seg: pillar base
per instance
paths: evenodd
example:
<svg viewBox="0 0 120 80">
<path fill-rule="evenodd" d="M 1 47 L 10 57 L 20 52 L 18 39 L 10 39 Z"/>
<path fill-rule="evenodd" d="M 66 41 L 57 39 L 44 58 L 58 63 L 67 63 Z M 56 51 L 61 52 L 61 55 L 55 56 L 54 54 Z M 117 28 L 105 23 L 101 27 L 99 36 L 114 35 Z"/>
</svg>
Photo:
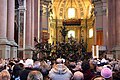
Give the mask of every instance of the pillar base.
<svg viewBox="0 0 120 80">
<path fill-rule="evenodd" d="M 5 38 L 0 38 L 0 45 L 10 45 L 11 43 Z"/>
<path fill-rule="evenodd" d="M 12 48 L 11 46 L 11 51 L 10 58 L 13 59 L 13 58 L 17 59 L 17 50 L 18 48 L 13 46 Z"/>
<path fill-rule="evenodd" d="M 18 47 L 17 43 L 14 41 L 8 41 L 12 44 L 10 45 L 13 46 Z"/>
<path fill-rule="evenodd" d="M 24 58 L 28 58 L 32 59 L 32 56 L 34 48 L 30 46 L 26 46 L 25 49 L 24 54 Z"/>
<path fill-rule="evenodd" d="M 114 53 L 113 52 L 114 58 L 119 59 L 120 59 L 120 46 L 117 46 L 112 49 Z"/>
<path fill-rule="evenodd" d="M 11 59 L 15 58 L 16 60 L 17 56 L 17 52 L 18 46 L 16 42 L 14 41 L 10 41 L 11 45 L 10 57 Z"/>
<path fill-rule="evenodd" d="M 6 38 L 4 39 L 0 39 L 0 58 L 6 59 L 10 58 L 10 43 Z"/>
</svg>

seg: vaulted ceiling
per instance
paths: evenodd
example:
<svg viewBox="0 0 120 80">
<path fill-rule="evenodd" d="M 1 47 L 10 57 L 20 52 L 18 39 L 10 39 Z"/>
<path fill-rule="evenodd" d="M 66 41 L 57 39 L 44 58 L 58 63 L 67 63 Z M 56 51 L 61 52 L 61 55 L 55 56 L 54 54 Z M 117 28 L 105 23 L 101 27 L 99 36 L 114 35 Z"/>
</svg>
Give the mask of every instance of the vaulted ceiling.
<svg viewBox="0 0 120 80">
<path fill-rule="evenodd" d="M 81 19 L 89 18 L 91 14 L 90 13 L 91 8 L 92 4 L 91 5 L 91 0 L 52 0 L 52 4 L 53 14 L 53 18 L 57 17 L 59 19 L 67 19 L 68 9 L 68 8 L 73 7 L 75 8 L 76 12 L 76 17 L 74 18 Z"/>
</svg>

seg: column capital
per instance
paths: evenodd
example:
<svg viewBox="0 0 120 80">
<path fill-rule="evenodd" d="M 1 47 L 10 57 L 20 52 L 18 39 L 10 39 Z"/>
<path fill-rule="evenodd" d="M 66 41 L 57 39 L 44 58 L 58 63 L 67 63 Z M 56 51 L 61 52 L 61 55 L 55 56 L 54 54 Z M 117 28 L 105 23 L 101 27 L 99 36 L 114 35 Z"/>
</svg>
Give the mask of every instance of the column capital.
<svg viewBox="0 0 120 80">
<path fill-rule="evenodd" d="M 91 0 L 91 2 L 95 4 L 98 3 L 106 3 L 108 1 L 106 0 Z"/>
<path fill-rule="evenodd" d="M 101 0 L 102 2 L 103 3 L 107 3 L 107 0 Z"/>
<path fill-rule="evenodd" d="M 100 15 L 98 16 L 102 15 L 106 15 L 107 9 L 107 5 L 105 1 L 107 0 L 95 0 L 94 4 L 95 6 L 94 13 L 96 16 Z"/>
<path fill-rule="evenodd" d="M 94 4 L 97 4 L 102 2 L 102 0 L 92 0 L 90 1 Z"/>
</svg>

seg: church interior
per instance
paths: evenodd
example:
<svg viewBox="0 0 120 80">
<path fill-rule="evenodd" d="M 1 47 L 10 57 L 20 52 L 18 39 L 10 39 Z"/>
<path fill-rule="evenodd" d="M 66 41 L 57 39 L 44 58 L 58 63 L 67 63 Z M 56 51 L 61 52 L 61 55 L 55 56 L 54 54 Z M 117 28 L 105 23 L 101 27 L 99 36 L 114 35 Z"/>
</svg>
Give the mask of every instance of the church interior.
<svg viewBox="0 0 120 80">
<path fill-rule="evenodd" d="M 101 53 L 103 58 L 103 56 L 119 59 L 120 53 L 119 55 L 120 49 L 120 44 L 119 29 L 120 25 L 118 21 L 119 19 L 119 9 L 118 11 L 119 6 L 117 6 L 118 3 L 113 0 L 8 0 L 10 1 L 4 0 L 0 0 L 0 4 L 2 4 L 0 7 L 1 12 L 0 13 L 1 17 L 0 22 L 0 50 L 1 58 L 32 58 L 32 53 L 33 55 L 35 50 L 35 46 L 39 43 L 48 43 L 55 46 L 59 43 L 69 43 L 71 40 L 84 46 L 80 48 L 81 52 L 83 47 L 84 47 L 86 51 L 86 52 L 91 53 L 93 58 L 99 58 Z M 3 12 L 3 8 L 4 6 L 4 10 Z"/>
<path fill-rule="evenodd" d="M 120 0 L 0 0 L 0 80 L 120 80 Z"/>
</svg>

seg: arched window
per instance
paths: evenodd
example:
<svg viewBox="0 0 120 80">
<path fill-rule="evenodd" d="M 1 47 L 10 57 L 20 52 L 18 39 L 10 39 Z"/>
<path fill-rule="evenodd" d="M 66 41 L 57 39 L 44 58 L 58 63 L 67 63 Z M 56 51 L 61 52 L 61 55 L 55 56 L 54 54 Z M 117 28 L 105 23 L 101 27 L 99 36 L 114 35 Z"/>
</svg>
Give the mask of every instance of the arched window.
<svg viewBox="0 0 120 80">
<path fill-rule="evenodd" d="M 71 19 L 75 18 L 75 8 L 71 7 L 69 8 L 68 9 L 68 18 Z"/>
<path fill-rule="evenodd" d="M 74 30 L 70 30 L 69 32 L 68 30 L 68 38 L 72 37 L 75 38 L 75 31 Z"/>
</svg>

